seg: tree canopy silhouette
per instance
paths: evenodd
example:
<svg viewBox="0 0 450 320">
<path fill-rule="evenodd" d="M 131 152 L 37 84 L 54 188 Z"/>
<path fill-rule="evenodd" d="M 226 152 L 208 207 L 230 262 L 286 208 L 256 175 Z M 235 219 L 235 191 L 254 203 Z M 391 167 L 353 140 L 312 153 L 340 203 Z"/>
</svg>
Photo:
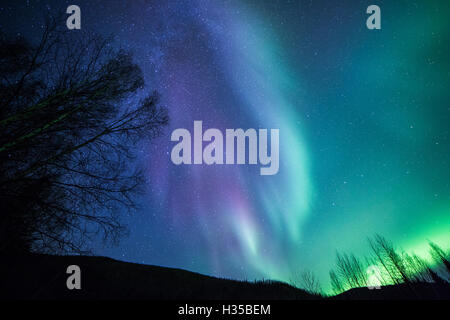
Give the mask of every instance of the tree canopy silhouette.
<svg viewBox="0 0 450 320">
<path fill-rule="evenodd" d="M 92 235 L 100 233 L 105 239 L 114 241 L 125 232 L 118 215 L 124 210 L 136 209 L 135 195 L 142 190 L 144 179 L 141 169 L 133 163 L 137 143 L 143 139 L 153 138 L 161 133 L 161 128 L 168 123 L 167 110 L 159 106 L 157 93 L 145 93 L 144 80 L 141 70 L 133 60 L 131 53 L 114 47 L 111 41 L 95 35 L 68 31 L 55 22 L 47 22 L 38 43 L 32 43 L 21 37 L 10 37 L 4 34 L 0 36 L 0 251 L 81 252 L 89 248 L 88 241 Z"/>
</svg>

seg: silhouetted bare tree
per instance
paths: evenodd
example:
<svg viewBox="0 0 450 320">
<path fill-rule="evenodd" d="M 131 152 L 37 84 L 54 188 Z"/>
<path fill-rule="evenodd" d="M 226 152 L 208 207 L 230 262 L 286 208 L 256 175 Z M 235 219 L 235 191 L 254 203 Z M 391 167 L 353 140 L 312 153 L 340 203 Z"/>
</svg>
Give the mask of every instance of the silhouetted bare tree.
<svg viewBox="0 0 450 320">
<path fill-rule="evenodd" d="M 408 276 L 407 270 L 401 255 L 397 253 L 392 243 L 383 237 L 379 235 L 375 235 L 373 239 L 369 238 L 368 241 L 373 254 L 377 261 L 382 265 L 389 275 L 394 284 L 398 284 L 403 282 L 408 283 L 412 280 Z"/>
<path fill-rule="evenodd" d="M 92 235 L 100 233 L 104 238 L 113 241 L 123 234 L 124 228 L 120 223 L 119 212 L 136 209 L 135 195 L 142 190 L 144 178 L 139 167 L 133 164 L 137 144 L 144 138 L 152 138 L 160 134 L 161 127 L 168 123 L 167 110 L 158 106 L 158 97 L 156 93 L 145 94 L 144 81 L 140 67 L 134 63 L 130 53 L 115 48 L 109 40 L 97 36 L 79 32 L 71 33 L 54 21 L 49 20 L 39 41 L 34 45 L 23 38 L 0 35 L 0 210 L 0 251 L 26 251 L 35 250 L 47 252 L 73 251 L 81 252 L 88 247 L 86 242 Z"/>
<path fill-rule="evenodd" d="M 294 274 L 294 277 L 290 281 L 292 285 L 297 287 L 303 289 L 309 293 L 317 295 L 322 295 L 323 293 L 320 283 L 318 279 L 313 272 L 309 270 L 305 270 L 298 273 Z"/>
<path fill-rule="evenodd" d="M 404 263 L 408 279 L 414 282 L 429 282 L 433 281 L 429 270 L 431 270 L 423 259 L 414 254 L 410 255 L 406 253 L 403 253 L 402 256 Z"/>
<path fill-rule="evenodd" d="M 345 254 L 346 253 L 340 254 L 338 251 L 336 254 L 336 261 L 337 273 L 341 282 L 346 289 L 358 287 L 367 286 L 367 279 L 366 268 L 361 261 L 356 258 L 353 254 L 349 255 Z"/>
<path fill-rule="evenodd" d="M 430 252 L 430 253 L 432 257 L 436 264 L 441 264 L 445 267 L 447 275 L 450 275 L 450 263 L 449 259 L 450 255 L 448 252 L 446 252 L 435 243 L 430 241 L 429 240 Z"/>
<path fill-rule="evenodd" d="M 345 291 L 345 289 L 338 276 L 335 271 L 331 270 L 329 273 L 331 285 L 331 288 L 334 294 L 336 295 L 344 291 Z"/>
</svg>

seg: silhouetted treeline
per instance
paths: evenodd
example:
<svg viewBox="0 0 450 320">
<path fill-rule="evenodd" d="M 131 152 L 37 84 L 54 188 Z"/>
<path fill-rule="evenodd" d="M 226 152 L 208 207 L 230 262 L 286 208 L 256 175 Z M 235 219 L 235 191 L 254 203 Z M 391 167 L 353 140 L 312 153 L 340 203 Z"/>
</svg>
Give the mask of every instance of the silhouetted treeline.
<svg viewBox="0 0 450 320">
<path fill-rule="evenodd" d="M 440 248 L 437 244 L 429 241 L 430 253 L 433 261 L 432 266 L 422 258 L 414 254 L 409 254 L 399 250 L 388 240 L 380 235 L 368 239 L 370 251 L 369 256 L 360 259 L 355 256 L 337 252 L 336 257 L 335 269 L 330 271 L 331 288 L 335 295 L 350 289 L 360 287 L 375 287 L 387 285 L 405 285 L 414 293 L 420 284 L 427 283 L 443 284 L 448 282 L 450 278 L 449 259 L 449 253 Z"/>
<path fill-rule="evenodd" d="M 336 295 L 354 288 L 366 287 L 373 288 L 389 285 L 397 285 L 402 288 L 408 288 L 409 292 L 404 296 L 420 298 L 424 290 L 423 284 L 428 284 L 440 286 L 439 290 L 435 290 L 436 294 L 444 286 L 448 289 L 450 278 L 450 253 L 432 242 L 428 242 L 430 256 L 432 260 L 431 264 L 415 254 L 409 254 L 399 250 L 387 239 L 379 235 L 367 239 L 370 250 L 369 255 L 361 259 L 352 254 L 336 252 L 335 268 L 329 271 L 331 291 Z M 317 277 L 312 271 L 306 270 L 293 274 L 290 280 L 290 284 L 317 296 L 324 296 L 325 294 Z"/>
<path fill-rule="evenodd" d="M 167 110 L 158 106 L 158 94 L 144 92 L 144 79 L 140 68 L 133 60 L 131 53 L 116 48 L 112 41 L 80 31 L 70 33 L 63 22 L 48 19 L 40 38 L 30 41 L 20 36 L 0 35 L 0 252 L 25 252 L 33 250 L 43 252 L 58 252 L 62 251 L 81 252 L 88 247 L 86 240 L 98 233 L 106 239 L 113 240 L 120 236 L 124 231 L 117 214 L 135 209 L 135 196 L 143 184 L 144 178 L 140 169 L 133 165 L 136 144 L 143 138 L 154 138 L 168 121 Z"/>
</svg>

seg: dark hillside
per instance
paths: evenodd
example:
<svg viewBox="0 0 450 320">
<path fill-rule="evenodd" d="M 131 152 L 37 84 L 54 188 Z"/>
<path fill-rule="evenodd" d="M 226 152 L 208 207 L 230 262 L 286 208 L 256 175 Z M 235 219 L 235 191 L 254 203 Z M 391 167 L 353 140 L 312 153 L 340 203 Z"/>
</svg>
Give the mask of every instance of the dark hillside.
<svg viewBox="0 0 450 320">
<path fill-rule="evenodd" d="M 217 300 L 301 300 L 323 299 L 284 283 L 271 281 L 255 282 L 237 281 L 212 277 L 180 269 L 138 264 L 119 261 L 110 258 L 90 256 L 57 256 L 36 254 L 24 256 L 2 256 L 0 266 L 0 299 L 69 299 L 109 299 L 194 300 L 198 299 Z M 334 300 L 403 300 L 419 299 L 450 300 L 450 284 L 439 284 L 420 283 L 413 286 L 404 284 L 393 286 L 385 286 L 378 290 L 370 290 L 366 288 L 358 288 L 352 289 L 329 299 Z M 69 276 L 66 272 L 68 265 L 78 265 L 81 270 L 81 290 L 67 290 L 66 281 Z"/>
<path fill-rule="evenodd" d="M 221 279 L 179 269 L 123 262 L 104 257 L 31 255 L 16 257 L 3 257 L 0 268 L 1 276 L 1 287 L 0 299 L 159 299 L 163 300 L 182 299 L 312 299 L 316 298 L 303 291 L 281 282 L 247 282 Z M 81 268 L 81 290 L 68 290 L 66 286 L 66 267 L 75 264 Z"/>
</svg>

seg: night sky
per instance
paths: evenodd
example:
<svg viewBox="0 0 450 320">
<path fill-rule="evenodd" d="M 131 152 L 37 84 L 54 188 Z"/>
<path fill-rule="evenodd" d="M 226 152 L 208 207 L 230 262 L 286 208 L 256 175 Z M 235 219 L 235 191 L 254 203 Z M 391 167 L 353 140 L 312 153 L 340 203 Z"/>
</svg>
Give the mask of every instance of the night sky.
<svg viewBox="0 0 450 320">
<path fill-rule="evenodd" d="M 250 280 L 268 278 L 288 281 L 294 271 L 306 268 L 315 271 L 325 284 L 337 249 L 361 255 L 367 254 L 367 237 L 380 233 L 404 249 L 426 257 L 427 238 L 447 248 L 450 243 L 450 2 L 442 0 L 416 1 L 259 1 L 255 0 L 215 1 L 110 0 L 106 1 L 0 1 L 0 26 L 3 31 L 20 33 L 32 39 L 40 32 L 43 12 L 64 13 L 69 4 L 81 6 L 81 29 L 114 36 L 114 45 L 133 51 L 136 60 L 144 72 L 148 88 L 159 90 L 162 104 L 169 108 L 170 122 L 163 135 L 138 151 L 141 164 L 146 166 L 149 184 L 147 193 L 140 201 L 144 209 L 134 215 L 122 217 L 131 234 L 117 246 L 103 246 L 100 241 L 95 244 L 95 253 L 127 261 L 177 267 L 216 276 Z M 204 128 L 280 129 L 280 168 L 277 175 L 260 176 L 259 165 L 174 165 L 169 158 L 174 143 L 170 141 L 170 133 L 177 128 L 193 129 L 193 120 L 202 120 Z M 368 30 L 366 9 L 371 3 L 381 7 L 382 30 Z"/>
</svg>

